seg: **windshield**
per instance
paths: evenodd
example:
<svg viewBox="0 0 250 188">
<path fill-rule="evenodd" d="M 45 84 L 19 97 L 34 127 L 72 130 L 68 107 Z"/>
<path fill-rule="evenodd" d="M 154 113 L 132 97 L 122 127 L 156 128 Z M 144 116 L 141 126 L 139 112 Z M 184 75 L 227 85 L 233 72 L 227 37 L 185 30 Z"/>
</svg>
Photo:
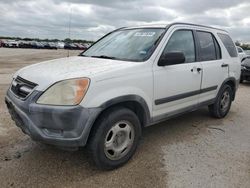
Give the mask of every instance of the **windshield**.
<svg viewBox="0 0 250 188">
<path fill-rule="evenodd" d="M 96 43 L 83 53 L 81 55 L 85 56 L 103 58 L 123 60 L 136 61 L 143 61 L 149 58 L 153 51 L 155 46 L 163 33 L 166 30 L 162 28 L 142 28 L 140 29 L 132 29 L 122 30 L 116 31 L 108 35 Z"/>
</svg>

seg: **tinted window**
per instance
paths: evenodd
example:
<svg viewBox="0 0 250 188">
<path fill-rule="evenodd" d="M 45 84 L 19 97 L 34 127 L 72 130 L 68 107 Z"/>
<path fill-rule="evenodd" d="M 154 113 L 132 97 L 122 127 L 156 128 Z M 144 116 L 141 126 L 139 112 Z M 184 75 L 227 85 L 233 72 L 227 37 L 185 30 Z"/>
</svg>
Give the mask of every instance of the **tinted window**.
<svg viewBox="0 0 250 188">
<path fill-rule="evenodd" d="M 231 38 L 226 34 L 224 34 L 218 33 L 218 35 L 223 43 L 224 45 L 231 57 L 236 57 L 238 56 L 237 53 L 235 46 Z"/>
<path fill-rule="evenodd" d="M 171 52 L 183 52 L 185 56 L 185 62 L 187 63 L 196 61 L 195 60 L 195 48 L 193 36 L 193 32 L 188 30 L 178 30 L 180 31 L 175 31 L 169 40 L 163 52 L 163 54 L 165 54 Z"/>
<path fill-rule="evenodd" d="M 212 34 L 207 32 L 202 32 L 198 31 L 197 34 L 200 45 L 200 60 L 202 61 L 206 61 L 215 60 L 220 58 L 220 53 L 219 46 L 217 42 L 214 38 Z"/>
</svg>

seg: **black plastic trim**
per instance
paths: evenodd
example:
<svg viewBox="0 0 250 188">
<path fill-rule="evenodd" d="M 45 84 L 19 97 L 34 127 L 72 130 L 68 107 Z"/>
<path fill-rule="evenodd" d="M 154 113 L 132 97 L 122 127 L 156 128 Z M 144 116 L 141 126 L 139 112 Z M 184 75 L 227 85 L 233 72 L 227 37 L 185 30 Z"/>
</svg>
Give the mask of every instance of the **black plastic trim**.
<svg viewBox="0 0 250 188">
<path fill-rule="evenodd" d="M 144 122 L 146 126 L 149 123 L 150 119 L 151 115 L 150 117 L 150 112 L 147 104 L 145 100 L 141 97 L 137 95 L 125 95 L 123 96 L 117 97 L 110 100 L 102 104 L 99 108 L 103 109 L 101 110 L 103 111 L 109 107 L 110 107 L 117 104 L 125 102 L 136 102 L 140 104 L 144 111 L 145 117 Z"/>
<path fill-rule="evenodd" d="M 234 101 L 236 93 L 237 87 L 238 89 L 239 81 L 240 80 L 236 80 L 234 77 L 230 77 L 226 79 L 225 79 L 223 83 L 221 85 L 220 91 L 221 89 L 227 82 L 232 81 L 234 84 L 235 88 L 231 88 L 234 89 L 233 92 L 233 101 Z"/>
<path fill-rule="evenodd" d="M 203 93 L 215 90 L 219 87 L 217 86 L 213 86 L 211 87 L 206 88 L 200 90 L 202 91 L 199 93 Z"/>
<path fill-rule="evenodd" d="M 196 110 L 204 106 L 207 106 L 213 104 L 215 102 L 216 98 L 212 99 L 211 99 L 207 101 L 202 102 L 196 105 L 189 106 L 182 109 L 177 110 L 172 112 L 169 112 L 169 113 L 157 116 L 151 119 L 151 124 L 150 122 L 149 126 L 165 121 L 175 117 L 181 116 L 182 115 Z"/>
<path fill-rule="evenodd" d="M 155 100 L 155 105 L 160 105 L 166 103 L 171 102 L 182 99 L 193 96 L 203 93 L 211 91 L 216 90 L 218 86 L 213 86 L 211 87 L 210 87 L 202 89 L 189 92 L 181 94 L 180 94 L 173 96 L 160 99 Z"/>
</svg>

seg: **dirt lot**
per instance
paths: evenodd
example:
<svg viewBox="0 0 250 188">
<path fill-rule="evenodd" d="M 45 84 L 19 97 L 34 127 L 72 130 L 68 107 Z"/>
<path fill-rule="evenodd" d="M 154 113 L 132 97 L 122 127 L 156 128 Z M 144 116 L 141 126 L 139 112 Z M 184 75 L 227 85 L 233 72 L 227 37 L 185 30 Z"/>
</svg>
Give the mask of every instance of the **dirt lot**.
<svg viewBox="0 0 250 188">
<path fill-rule="evenodd" d="M 137 152 L 130 162 L 122 168 L 112 171 L 105 172 L 97 169 L 89 163 L 90 159 L 86 155 L 86 150 L 74 152 L 62 151 L 55 148 L 34 142 L 29 137 L 24 135 L 14 124 L 11 120 L 4 103 L 4 97 L 13 73 L 20 68 L 40 61 L 62 57 L 67 55 L 67 51 L 61 50 L 36 50 L 14 49 L 6 49 L 0 48 L 0 187 L 120 187 L 219 187 L 233 187 L 250 187 L 250 83 L 246 83 L 241 85 L 235 101 L 229 114 L 225 119 L 221 120 L 214 119 L 209 116 L 206 108 L 200 110 L 145 129 L 143 135 L 143 139 Z M 80 53 L 71 51 L 71 56 Z"/>
</svg>

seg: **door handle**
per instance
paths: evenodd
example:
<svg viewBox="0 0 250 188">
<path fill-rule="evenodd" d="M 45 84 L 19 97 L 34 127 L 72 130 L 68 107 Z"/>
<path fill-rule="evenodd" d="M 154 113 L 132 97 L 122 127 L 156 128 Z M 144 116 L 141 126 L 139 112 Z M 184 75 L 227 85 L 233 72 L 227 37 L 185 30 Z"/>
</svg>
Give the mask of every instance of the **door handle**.
<svg viewBox="0 0 250 188">
<path fill-rule="evenodd" d="M 228 64 L 222 64 L 221 67 L 228 67 L 230 65 Z"/>
<path fill-rule="evenodd" d="M 194 72 L 195 68 L 196 69 L 199 74 L 202 70 L 202 68 L 196 68 L 197 67 L 193 68 L 192 67 L 191 72 Z"/>
<path fill-rule="evenodd" d="M 202 71 L 202 68 L 197 68 L 197 71 L 200 72 Z"/>
</svg>

